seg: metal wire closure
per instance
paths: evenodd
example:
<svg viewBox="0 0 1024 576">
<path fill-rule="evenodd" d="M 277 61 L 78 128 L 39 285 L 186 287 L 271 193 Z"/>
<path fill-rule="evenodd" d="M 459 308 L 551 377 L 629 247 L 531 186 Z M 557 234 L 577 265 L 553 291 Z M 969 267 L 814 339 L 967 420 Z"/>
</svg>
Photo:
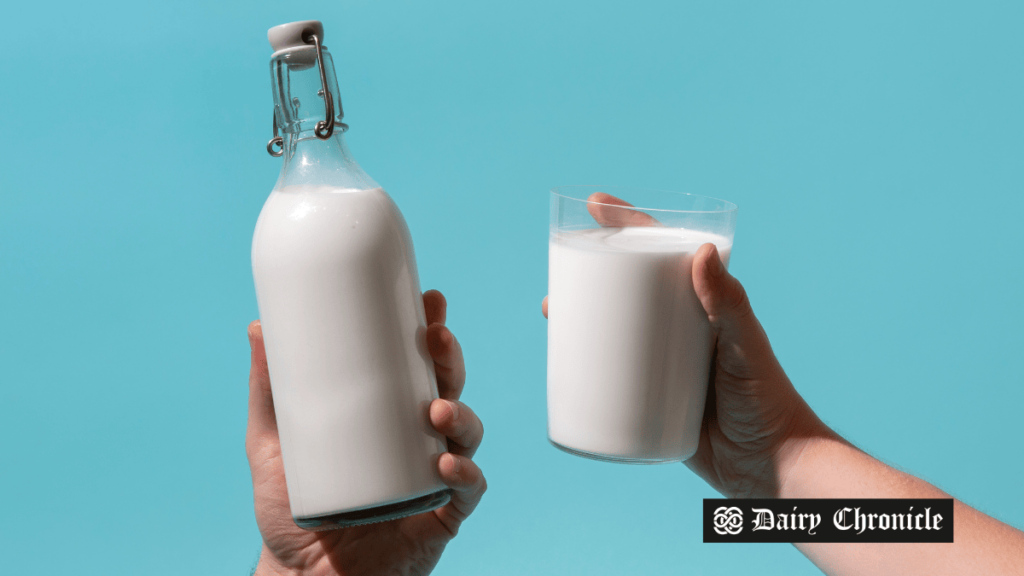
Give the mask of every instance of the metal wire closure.
<svg viewBox="0 0 1024 576">
<path fill-rule="evenodd" d="M 276 121 L 276 111 L 272 118 L 273 122 L 273 138 L 267 143 L 267 150 L 270 155 L 275 157 L 279 157 L 283 155 L 283 138 L 278 135 L 278 129 Z M 275 153 L 274 148 L 275 144 L 280 147 Z"/>
<path fill-rule="evenodd" d="M 314 44 L 315 48 L 322 89 L 318 91 L 318 95 L 324 98 L 325 104 L 325 120 L 316 122 L 314 133 L 318 139 L 325 140 L 329 139 L 332 135 L 336 124 L 334 102 L 333 96 L 329 91 L 320 39 L 315 33 L 309 33 L 303 36 L 304 42 Z M 267 143 L 267 150 L 269 154 L 275 157 L 283 156 L 284 140 L 279 135 L 275 115 L 273 123 L 273 138 Z M 343 133 L 348 129 L 348 125 L 344 123 L 337 123 Z M 278 151 L 274 150 L 275 145 L 279 147 Z M 342 109 L 341 116 L 345 114 Z"/>
<path fill-rule="evenodd" d="M 319 37 L 316 34 L 310 33 L 303 38 L 307 43 L 311 41 L 315 46 L 317 56 L 317 60 L 322 87 L 318 94 L 324 98 L 325 104 L 325 120 L 317 122 L 313 132 L 320 140 L 326 140 L 330 138 L 333 133 L 335 121 L 333 96 L 329 91 L 322 52 L 322 48 Z"/>
</svg>

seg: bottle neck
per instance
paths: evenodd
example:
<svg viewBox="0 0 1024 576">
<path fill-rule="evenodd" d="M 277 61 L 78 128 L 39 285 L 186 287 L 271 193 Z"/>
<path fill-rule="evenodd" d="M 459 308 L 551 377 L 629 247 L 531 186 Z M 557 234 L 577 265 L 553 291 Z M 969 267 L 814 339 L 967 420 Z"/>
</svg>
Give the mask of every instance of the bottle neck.
<svg viewBox="0 0 1024 576">
<path fill-rule="evenodd" d="M 327 186 L 350 189 L 366 189 L 380 187 L 377 183 L 361 169 L 348 150 L 342 130 L 336 129 L 331 137 L 326 140 L 319 139 L 312 129 L 300 132 L 284 135 L 283 164 L 276 188 L 282 188 L 286 186 Z"/>
<path fill-rule="evenodd" d="M 270 61 L 275 103 L 275 121 L 284 139 L 282 168 L 276 187 L 295 186 L 325 186 L 354 189 L 377 188 L 378 184 L 361 169 L 347 148 L 343 133 L 346 127 L 342 122 L 343 114 L 340 95 L 332 59 L 326 48 L 322 50 L 327 87 L 334 103 L 335 123 L 333 134 L 323 141 L 314 134 L 316 123 L 325 120 L 324 93 L 314 46 L 303 46 L 275 53 Z"/>
</svg>

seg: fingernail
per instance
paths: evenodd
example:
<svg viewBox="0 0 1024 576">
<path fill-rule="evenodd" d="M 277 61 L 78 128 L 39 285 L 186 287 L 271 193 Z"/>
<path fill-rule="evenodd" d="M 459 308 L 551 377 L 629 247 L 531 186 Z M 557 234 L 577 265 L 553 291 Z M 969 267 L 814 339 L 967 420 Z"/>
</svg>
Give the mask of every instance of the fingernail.
<svg viewBox="0 0 1024 576">
<path fill-rule="evenodd" d="M 445 401 L 449 406 L 451 410 L 451 421 L 454 422 L 457 420 L 459 413 L 459 407 L 457 403 L 450 401 Z"/>
<path fill-rule="evenodd" d="M 250 344 L 250 349 L 253 350 L 254 346 L 254 325 L 259 325 L 259 319 L 250 323 L 247 328 L 247 337 Z"/>
<path fill-rule="evenodd" d="M 718 247 L 712 244 L 712 250 L 708 257 L 708 270 L 714 276 L 718 277 L 722 275 L 724 271 L 724 268 L 717 248 Z"/>
<path fill-rule="evenodd" d="M 461 470 L 462 467 L 460 459 L 454 455 L 449 454 L 450 458 L 452 461 L 453 465 L 452 469 L 454 474 L 458 474 Z"/>
</svg>

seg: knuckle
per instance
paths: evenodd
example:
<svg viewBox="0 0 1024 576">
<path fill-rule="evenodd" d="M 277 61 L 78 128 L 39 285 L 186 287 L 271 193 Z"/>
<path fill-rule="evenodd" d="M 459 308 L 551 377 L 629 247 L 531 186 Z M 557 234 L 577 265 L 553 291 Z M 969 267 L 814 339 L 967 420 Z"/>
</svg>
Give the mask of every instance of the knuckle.
<svg viewBox="0 0 1024 576">
<path fill-rule="evenodd" d="M 460 410 L 461 416 L 459 423 L 459 427 L 460 435 L 466 446 L 475 447 L 481 442 L 484 433 L 483 424 L 479 417 L 467 406 L 463 402 L 458 402 L 461 406 L 462 410 Z"/>
<path fill-rule="evenodd" d="M 441 342 L 445 347 L 447 349 L 452 349 L 456 341 L 453 332 L 445 326 L 441 326 L 438 330 L 438 335 Z"/>
<path fill-rule="evenodd" d="M 751 307 L 747 293 L 744 287 L 737 283 L 735 289 L 724 304 L 727 311 L 738 316 L 745 316 L 751 311 Z"/>
</svg>

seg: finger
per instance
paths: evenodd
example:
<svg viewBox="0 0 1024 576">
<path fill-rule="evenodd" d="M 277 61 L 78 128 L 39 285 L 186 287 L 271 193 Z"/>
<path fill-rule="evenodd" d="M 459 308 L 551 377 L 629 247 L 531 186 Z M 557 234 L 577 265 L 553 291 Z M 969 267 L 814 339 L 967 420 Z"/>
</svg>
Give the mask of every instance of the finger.
<svg viewBox="0 0 1024 576">
<path fill-rule="evenodd" d="M 432 426 L 447 437 L 449 452 L 471 458 L 481 443 L 484 432 L 482 423 L 478 416 L 467 406 L 463 402 L 440 399 L 436 399 L 430 404 L 429 415 Z"/>
<path fill-rule="evenodd" d="M 465 366 L 461 347 L 449 329 L 441 324 L 435 323 L 428 326 L 426 337 L 428 350 L 434 362 L 435 373 L 437 378 L 438 391 L 441 398 L 456 400 L 460 397 L 466 378 Z"/>
<path fill-rule="evenodd" d="M 451 454 L 443 454 L 438 461 L 438 468 L 442 481 L 453 490 L 451 501 L 446 505 L 434 511 L 438 518 L 453 536 L 457 533 L 460 526 L 476 507 L 480 501 L 487 488 L 486 481 L 479 467 L 468 457 Z"/>
<path fill-rule="evenodd" d="M 640 211 L 630 209 L 633 205 L 612 195 L 601 192 L 597 192 L 589 196 L 587 208 L 592 217 L 603 227 L 652 226 L 661 225 L 658 221 L 650 215 Z"/>
<path fill-rule="evenodd" d="M 748 360 L 773 357 L 766 334 L 755 316 L 746 293 L 740 282 L 727 271 L 716 246 L 709 243 L 700 247 L 693 260 L 692 275 L 695 291 L 705 310 L 718 339 L 719 360 L 733 364 L 754 367 Z M 742 376 L 745 369 L 739 369 L 733 375 Z"/>
<path fill-rule="evenodd" d="M 247 449 L 255 448 L 255 444 L 268 435 L 277 436 L 277 427 L 261 323 L 257 320 L 251 323 L 248 328 L 248 335 L 251 348 L 251 361 L 249 383 L 249 399 L 247 433 Z"/>
<path fill-rule="evenodd" d="M 423 299 L 427 325 L 438 323 L 443 325 L 446 320 L 446 299 L 440 291 L 436 290 L 429 290 L 423 294 Z"/>
<path fill-rule="evenodd" d="M 546 319 L 548 316 L 548 296 L 545 296 L 542 302 L 542 313 Z"/>
<path fill-rule="evenodd" d="M 695 291 L 705 310 L 713 327 L 720 332 L 725 332 L 727 336 L 735 336 L 747 326 L 753 315 L 745 290 L 737 279 L 728 273 L 717 248 L 714 244 L 706 243 L 699 248 L 693 260 L 692 270 Z"/>
</svg>

